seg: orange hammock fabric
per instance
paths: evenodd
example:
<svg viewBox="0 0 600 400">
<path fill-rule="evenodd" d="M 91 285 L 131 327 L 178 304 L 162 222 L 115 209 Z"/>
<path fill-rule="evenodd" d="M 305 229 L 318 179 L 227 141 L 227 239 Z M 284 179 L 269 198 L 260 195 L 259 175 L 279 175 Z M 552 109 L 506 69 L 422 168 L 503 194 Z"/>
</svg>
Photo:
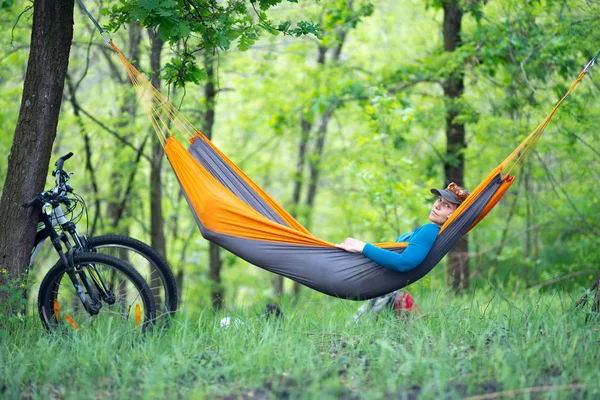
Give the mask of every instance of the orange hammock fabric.
<svg viewBox="0 0 600 400">
<path fill-rule="evenodd" d="M 329 295 L 353 299 L 367 299 L 387 293 L 416 281 L 429 272 L 464 234 L 477 225 L 491 210 L 506 192 L 534 148 L 556 110 L 587 72 L 587 67 L 547 117 L 525 140 L 478 185 L 442 228 L 434 246 L 424 261 L 414 270 L 406 272 L 391 271 L 377 265 L 359 254 L 348 253 L 335 247 L 332 243 L 315 237 L 255 183 L 201 133 L 138 71 L 133 67 L 111 41 L 111 45 L 122 61 L 157 134 L 204 237 L 216 243 L 255 265 L 290 278 Z M 387 242 L 375 245 L 400 253 L 407 247 L 406 243 Z M 175 136 L 190 137 L 190 145 L 186 149 Z"/>
</svg>

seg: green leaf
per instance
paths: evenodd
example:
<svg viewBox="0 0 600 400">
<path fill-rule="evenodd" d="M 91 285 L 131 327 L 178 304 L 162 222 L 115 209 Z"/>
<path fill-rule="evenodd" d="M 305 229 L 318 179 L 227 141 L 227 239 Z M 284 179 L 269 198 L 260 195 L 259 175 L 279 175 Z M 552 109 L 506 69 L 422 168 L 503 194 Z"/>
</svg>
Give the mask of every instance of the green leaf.
<svg viewBox="0 0 600 400">
<path fill-rule="evenodd" d="M 149 12 L 153 11 L 154 10 L 159 6 L 159 1 L 161 0 L 139 0 L 137 3 L 138 7 L 142 8 Z"/>
</svg>

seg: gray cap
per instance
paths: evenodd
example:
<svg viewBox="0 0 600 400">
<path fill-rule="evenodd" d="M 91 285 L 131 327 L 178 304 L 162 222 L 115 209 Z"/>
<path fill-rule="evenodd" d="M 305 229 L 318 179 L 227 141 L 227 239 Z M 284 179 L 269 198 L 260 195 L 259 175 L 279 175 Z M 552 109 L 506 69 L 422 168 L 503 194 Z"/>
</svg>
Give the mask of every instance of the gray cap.
<svg viewBox="0 0 600 400">
<path fill-rule="evenodd" d="M 435 189 L 435 188 L 430 190 L 432 194 L 434 194 L 438 196 L 440 196 L 449 202 L 454 204 L 458 204 L 458 205 L 462 204 L 463 200 L 459 198 L 457 194 L 447 189 Z M 464 189 L 467 194 L 469 194 L 469 192 Z"/>
</svg>

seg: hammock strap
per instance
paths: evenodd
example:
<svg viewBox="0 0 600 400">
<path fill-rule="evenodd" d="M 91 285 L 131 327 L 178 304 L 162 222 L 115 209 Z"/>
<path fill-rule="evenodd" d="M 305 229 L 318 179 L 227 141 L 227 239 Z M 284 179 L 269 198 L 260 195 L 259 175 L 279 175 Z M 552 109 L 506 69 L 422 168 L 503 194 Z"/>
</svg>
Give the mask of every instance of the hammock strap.
<svg viewBox="0 0 600 400">
<path fill-rule="evenodd" d="M 503 169 L 503 175 L 508 176 L 518 174 L 521 170 L 541 137 L 550 121 L 560 106 L 593 66 L 600 55 L 600 50 L 585 66 L 567 92 L 554 107 L 550 113 L 546 117 L 534 130 L 525 141 L 512 152 L 505 162 L 510 167 Z"/>
<path fill-rule="evenodd" d="M 168 138 L 175 135 L 173 131 L 180 132 L 189 136 L 191 132 L 198 132 L 195 128 L 164 95 L 153 86 L 127 59 L 111 40 L 110 45 L 118 55 L 126 69 L 128 75 L 134 86 L 161 143 L 164 147 Z"/>
<path fill-rule="evenodd" d="M 100 33 L 100 34 L 105 41 L 110 44 L 112 41 L 111 37 L 109 32 L 101 27 L 97 21 L 91 14 L 83 4 L 80 0 L 76 0 L 78 4 L 83 11 L 93 23 L 96 27 Z"/>
</svg>

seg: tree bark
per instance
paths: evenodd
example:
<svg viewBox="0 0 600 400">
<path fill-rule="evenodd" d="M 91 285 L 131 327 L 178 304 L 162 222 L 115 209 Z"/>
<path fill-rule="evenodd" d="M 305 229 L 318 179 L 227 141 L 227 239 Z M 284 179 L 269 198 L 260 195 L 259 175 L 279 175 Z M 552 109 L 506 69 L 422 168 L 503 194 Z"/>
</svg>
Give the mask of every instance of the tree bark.
<svg viewBox="0 0 600 400">
<path fill-rule="evenodd" d="M 302 187 L 303 187 L 303 173 L 306 161 L 306 154 L 311 131 L 312 127 L 312 123 L 308 121 L 306 117 L 302 114 L 301 121 L 301 126 L 300 139 L 298 147 L 298 155 L 296 169 L 293 180 L 294 186 L 291 209 L 290 213 L 294 218 L 298 218 L 298 208 L 300 203 Z M 284 285 L 284 280 L 283 276 L 275 274 L 273 280 L 274 296 L 279 299 L 283 293 Z"/>
<path fill-rule="evenodd" d="M 132 171 L 128 173 L 128 178 L 119 170 L 118 166 L 113 169 L 110 178 L 110 186 L 113 190 L 107 204 L 107 213 L 110 219 L 111 228 L 120 234 L 127 235 L 129 230 L 124 226 L 119 226 L 122 217 L 124 213 L 129 195 L 142 153 L 146 141 L 145 140 L 136 156 L 136 162 L 132 167 Z M 135 93 L 128 91 L 119 110 L 120 117 L 118 120 L 117 128 L 123 128 L 134 122 L 137 115 L 137 97 Z M 135 68 L 139 67 L 137 61 L 139 58 L 139 46 L 142 36 L 142 30 L 138 22 L 132 22 L 129 26 L 129 44 L 128 59 L 133 60 Z M 121 83 L 129 89 L 131 88 L 131 83 L 126 80 Z M 130 140 L 132 135 L 130 134 L 124 137 Z"/>
<path fill-rule="evenodd" d="M 214 62 L 215 60 L 213 55 L 204 53 L 204 65 L 207 75 L 207 82 L 204 89 L 204 93 L 206 102 L 206 110 L 203 127 L 203 134 L 210 140 L 212 140 L 213 129 L 215 120 L 216 97 L 217 93 L 215 82 L 216 82 L 216 74 Z M 212 304 L 214 308 L 219 309 L 224 306 L 224 291 L 221 282 L 221 269 L 222 263 L 219 246 L 209 241 L 209 278 L 212 282 L 211 293 Z"/>
<path fill-rule="evenodd" d="M 334 99 L 333 103 L 320 117 L 321 122 L 318 129 L 313 155 L 309 159 L 309 177 L 305 207 L 307 211 L 306 218 L 306 225 L 307 229 L 311 230 L 312 213 L 317 193 L 319 179 L 321 170 L 320 165 L 322 161 L 328 125 L 331 118 L 339 105 L 338 101 Z M 338 63 L 347 34 L 343 28 L 337 28 L 338 40 L 337 44 L 332 50 L 331 63 Z M 319 49 L 318 64 L 323 66 L 326 62 L 326 51 L 322 48 Z M 294 296 L 298 297 L 301 290 L 301 286 L 298 282 L 294 282 L 293 287 Z M 348 4 L 349 9 L 352 3 L 350 0 Z M 311 125 L 309 132 L 312 128 Z"/>
<path fill-rule="evenodd" d="M 525 230 L 526 237 L 525 238 L 525 259 L 526 261 L 523 265 L 523 275 L 526 287 L 530 286 L 531 277 L 535 276 L 534 271 L 535 264 L 529 264 L 535 260 L 533 253 L 534 246 L 535 226 L 533 219 L 533 209 L 531 194 L 533 190 L 531 186 L 531 174 L 529 165 L 525 164 L 522 169 L 526 207 L 526 216 L 525 221 L 526 225 Z"/>
<path fill-rule="evenodd" d="M 464 123 L 456 121 L 456 117 L 460 114 L 460 101 L 464 92 L 464 66 L 458 66 L 442 83 L 446 104 L 446 132 L 447 138 L 446 157 L 444 163 L 444 170 L 446 182 L 454 182 L 464 186 L 464 151 L 466 147 L 465 136 L 465 127 Z M 449 254 L 448 279 L 454 291 L 459 292 L 469 287 L 469 250 L 467 237 L 462 237 Z M 460 48 L 462 44 L 460 35 L 463 12 L 459 0 L 443 0 L 444 17 L 443 26 L 444 48 L 445 52 L 453 52 Z"/>
<path fill-rule="evenodd" d="M 156 250 L 167 260 L 166 243 L 164 231 L 164 219 L 162 211 L 162 202 L 161 173 L 163 157 L 163 148 L 159 141 L 154 140 L 151 151 L 150 191 L 151 231 L 151 245 Z M 163 43 L 157 32 L 150 31 L 151 43 L 151 53 L 150 60 L 152 73 L 151 82 L 155 88 L 160 89 L 160 79 L 159 75 L 161 67 L 161 54 Z M 160 288 L 158 273 L 153 270 L 151 278 L 151 287 L 156 288 Z M 158 295 L 153 289 L 153 293 L 156 299 Z"/>
<path fill-rule="evenodd" d="M 304 115 L 301 119 L 301 132 L 298 150 L 298 157 L 294 179 L 294 187 L 292 203 L 292 210 L 291 214 L 294 218 L 298 218 L 298 211 L 300 203 L 302 190 L 304 185 L 303 172 L 308 158 L 311 158 L 309 184 L 308 191 L 305 203 L 307 211 L 313 207 L 316 194 L 319 175 L 319 164 L 321 162 L 327 128 L 330 118 L 335 110 L 335 106 L 326 110 L 322 116 L 314 152 L 314 158 L 307 155 L 307 151 L 310 140 L 311 132 L 314 126 L 314 122 L 310 122 Z M 338 62 L 340 57 L 342 48 L 346 37 L 346 32 L 339 28 L 338 33 L 339 42 L 333 49 L 332 62 Z M 326 56 L 329 48 L 321 44 L 318 46 L 317 59 L 317 64 L 320 68 L 328 62 Z M 284 280 L 282 276 L 275 275 L 273 279 L 274 294 L 278 299 L 283 292 Z M 293 290 L 295 297 L 299 295 L 301 288 L 300 283 L 294 282 L 293 286 Z M 306 223 L 310 224 L 310 212 L 306 217 Z M 319 116 L 315 116 L 315 120 L 319 120 Z"/>
<path fill-rule="evenodd" d="M 53 144 L 55 138 L 73 34 L 73 0 L 35 0 L 33 7 L 33 21 L 30 50 L 19 116 L 8 161 L 7 176 L 0 201 L 0 268 L 7 271 L 0 274 L 0 287 L 9 280 L 16 279 L 26 272 L 34 241 L 40 208 L 22 209 L 21 204 L 31 199 L 44 188 Z M 0 304 L 9 305 L 9 292 L 0 291 Z M 1 311 L 7 315 L 21 311 L 21 309 L 8 309 Z"/>
</svg>

